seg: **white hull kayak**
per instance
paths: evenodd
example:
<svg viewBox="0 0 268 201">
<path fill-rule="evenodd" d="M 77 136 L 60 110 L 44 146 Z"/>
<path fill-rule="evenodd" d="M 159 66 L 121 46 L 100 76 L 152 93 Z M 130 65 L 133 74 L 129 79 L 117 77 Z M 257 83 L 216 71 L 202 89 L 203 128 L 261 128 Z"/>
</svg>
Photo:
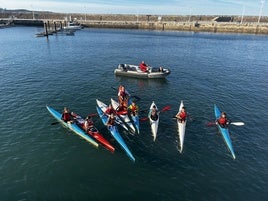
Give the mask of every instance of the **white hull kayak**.
<svg viewBox="0 0 268 201">
<path fill-rule="evenodd" d="M 127 113 L 125 114 L 121 114 L 117 113 L 117 114 L 126 125 L 131 128 L 131 133 L 135 133 L 135 128 L 132 123 L 130 119 L 129 118 Z M 111 97 L 111 103 L 114 110 L 115 110 L 119 107 L 119 103 L 113 99 Z"/>
<path fill-rule="evenodd" d="M 153 106 L 155 106 L 157 110 L 158 111 L 158 109 L 154 102 L 155 101 L 153 101 L 150 107 L 149 113 L 148 116 L 150 122 L 152 134 L 153 135 L 153 139 L 155 142 L 156 138 L 158 129 L 159 119 L 159 112 L 158 112 L 158 116 L 157 120 L 155 120 L 151 119 L 151 113 Z"/>
<path fill-rule="evenodd" d="M 104 114 L 108 106 L 102 102 L 100 100 L 96 99 L 97 105 L 103 112 Z M 121 126 L 127 131 L 129 131 L 129 130 L 126 126 L 118 116 L 116 116 L 116 123 Z"/>
<path fill-rule="evenodd" d="M 180 145 L 180 153 L 182 153 L 184 141 L 186 126 L 186 122 L 188 121 L 186 121 L 182 123 L 177 119 L 178 130 Z M 184 107 L 183 101 L 181 101 L 179 109 L 179 113 L 182 109 L 182 107 Z"/>
</svg>

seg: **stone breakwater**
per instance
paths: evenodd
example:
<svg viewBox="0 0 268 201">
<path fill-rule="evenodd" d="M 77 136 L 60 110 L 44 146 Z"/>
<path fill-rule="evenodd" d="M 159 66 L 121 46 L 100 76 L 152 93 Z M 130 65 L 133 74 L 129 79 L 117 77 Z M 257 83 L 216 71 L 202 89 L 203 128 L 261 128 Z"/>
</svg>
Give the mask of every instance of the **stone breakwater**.
<svg viewBox="0 0 268 201">
<path fill-rule="evenodd" d="M 106 14 L 95 14 L 59 13 L 30 11 L 16 12 L 9 12 L 5 11 L 5 12 L 0 13 L 0 19 L 8 19 L 11 15 L 14 19 L 14 24 L 33 25 L 37 24 L 35 21 L 49 22 L 54 25 L 65 24 L 69 20 L 74 20 L 86 27 L 93 28 L 109 28 L 132 29 L 141 29 L 165 31 L 187 31 L 198 32 L 231 33 L 262 34 L 268 34 L 268 17 L 262 17 L 258 23 L 258 16 L 245 16 L 242 18 L 239 16 L 221 17 L 226 21 L 216 21 L 219 16 L 188 16 L 166 15 L 162 16 L 154 15 L 142 15 Z"/>
<path fill-rule="evenodd" d="M 227 22 L 229 23 L 217 22 L 212 22 L 208 21 L 206 22 L 202 21 L 198 22 L 154 22 L 141 21 L 139 22 L 121 21 L 82 21 L 80 22 L 84 27 L 101 28 L 118 28 L 125 29 L 123 28 L 132 29 L 142 29 L 153 30 L 166 31 L 164 30 L 173 31 L 187 31 L 198 32 L 231 33 L 235 33 L 258 34 L 268 34 L 268 24 L 248 23 L 241 24 L 239 23 L 235 23 Z"/>
</svg>

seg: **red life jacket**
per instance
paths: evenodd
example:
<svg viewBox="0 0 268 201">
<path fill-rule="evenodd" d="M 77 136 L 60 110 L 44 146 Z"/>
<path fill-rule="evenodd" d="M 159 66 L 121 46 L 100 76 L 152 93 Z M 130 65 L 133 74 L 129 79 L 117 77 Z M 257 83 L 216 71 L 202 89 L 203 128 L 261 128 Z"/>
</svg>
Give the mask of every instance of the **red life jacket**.
<svg viewBox="0 0 268 201">
<path fill-rule="evenodd" d="M 106 114 L 111 115 L 113 112 L 114 114 L 114 109 L 112 108 L 107 108 L 105 112 Z"/>
<path fill-rule="evenodd" d="M 109 118 L 107 123 L 110 125 L 114 125 L 115 121 L 115 117 L 111 118 L 112 117 Z"/>
<path fill-rule="evenodd" d="M 146 65 L 141 63 L 140 66 L 141 71 L 145 72 L 146 70 L 147 72 L 147 66 Z"/>
<path fill-rule="evenodd" d="M 187 115 L 186 112 L 180 112 L 180 113 L 179 115 L 181 119 L 185 120 Z"/>
<path fill-rule="evenodd" d="M 225 125 L 227 123 L 227 119 L 222 117 L 221 116 L 218 120 L 219 123 L 223 125 Z"/>
<path fill-rule="evenodd" d="M 87 120 L 85 123 L 85 125 L 89 126 L 87 127 L 93 126 L 93 121 L 91 120 Z"/>
<path fill-rule="evenodd" d="M 69 113 L 63 113 L 62 115 L 62 119 L 66 122 L 71 120 L 71 114 Z"/>
</svg>

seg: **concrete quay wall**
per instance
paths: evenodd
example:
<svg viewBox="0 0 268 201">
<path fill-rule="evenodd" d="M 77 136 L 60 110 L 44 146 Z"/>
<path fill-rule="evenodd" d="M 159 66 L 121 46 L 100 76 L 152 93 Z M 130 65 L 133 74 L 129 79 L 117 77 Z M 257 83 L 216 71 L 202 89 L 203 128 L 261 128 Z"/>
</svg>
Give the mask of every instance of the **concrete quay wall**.
<svg viewBox="0 0 268 201">
<path fill-rule="evenodd" d="M 203 32 L 226 33 L 235 33 L 258 34 L 268 34 L 268 23 L 263 23 L 262 24 L 256 23 L 245 23 L 241 24 L 239 23 L 235 23 L 227 22 L 229 23 L 219 22 L 213 22 L 209 21 L 205 22 L 146 22 L 148 21 L 141 22 L 119 21 L 91 21 L 80 21 L 81 24 L 86 27 L 99 28 L 105 28 L 138 29 L 156 30 L 163 31 L 182 31 Z"/>
<path fill-rule="evenodd" d="M 231 20 L 228 22 L 218 22 L 214 19 L 220 16 L 200 16 L 190 15 L 186 16 L 174 15 L 166 15 L 162 16 L 154 15 L 135 15 L 113 14 L 95 14 L 63 13 L 42 12 L 38 11 L 30 12 L 31 11 L 23 12 L 9 12 L 5 11 L 5 12 L 0 13 L 0 19 L 8 19 L 12 16 L 15 25 L 36 26 L 42 26 L 42 22 L 46 22 L 52 26 L 56 26 L 58 27 L 66 25 L 66 21 L 71 19 L 77 21 L 86 27 L 93 28 L 109 28 L 132 29 L 141 29 L 165 31 L 180 31 L 203 32 L 226 33 L 235 33 L 258 34 L 268 34 L 268 16 L 263 16 L 258 24 L 258 16 L 244 16 L 243 19 L 239 16 L 224 17 Z"/>
</svg>

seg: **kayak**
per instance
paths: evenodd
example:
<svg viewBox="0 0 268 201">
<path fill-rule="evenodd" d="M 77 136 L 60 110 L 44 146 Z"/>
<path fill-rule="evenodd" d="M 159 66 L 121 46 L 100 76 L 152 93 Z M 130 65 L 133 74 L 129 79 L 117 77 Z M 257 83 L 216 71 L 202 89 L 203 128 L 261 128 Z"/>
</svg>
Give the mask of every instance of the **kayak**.
<svg viewBox="0 0 268 201">
<path fill-rule="evenodd" d="M 122 111 L 124 112 L 115 112 L 117 113 L 117 117 L 118 115 L 122 121 L 129 127 L 130 127 L 131 131 L 131 133 L 135 133 L 135 128 L 132 123 L 128 116 L 128 112 L 126 111 Z M 119 103 L 113 99 L 111 97 L 111 103 L 114 110 L 118 110 L 116 109 L 119 107 Z"/>
<path fill-rule="evenodd" d="M 153 135 L 153 139 L 155 142 L 156 138 L 158 129 L 159 119 L 159 111 L 158 114 L 158 118 L 155 120 L 154 121 L 151 117 L 151 113 L 153 106 L 155 106 L 158 112 L 158 109 L 154 102 L 155 101 L 153 101 L 150 107 L 149 114 L 148 112 L 148 117 L 150 122 L 152 134 Z"/>
<path fill-rule="evenodd" d="M 116 126 L 107 126 L 107 128 L 111 134 L 114 138 L 120 145 L 129 157 L 131 160 L 135 161 L 135 159 L 121 136 Z M 101 108 L 97 106 L 97 111 L 104 125 L 106 126 L 106 123 L 108 119 L 108 116 L 104 114 L 104 113 Z"/>
<path fill-rule="evenodd" d="M 216 123 L 219 130 L 219 131 L 223 137 L 224 140 L 226 144 L 228 149 L 232 155 L 233 159 L 235 159 L 236 158 L 232 144 L 231 138 L 230 137 L 228 128 L 224 128 L 220 126 L 220 125 Z M 216 120 L 220 117 L 221 113 L 221 112 L 218 107 L 217 107 L 215 103 L 214 105 L 214 109 Z"/>
<path fill-rule="evenodd" d="M 135 127 L 138 134 L 140 133 L 140 126 L 139 119 L 138 110 L 134 116 L 132 113 L 130 115 Z M 131 105 L 132 103 L 132 99 L 130 96 L 128 104 Z"/>
<path fill-rule="evenodd" d="M 184 123 L 180 122 L 177 118 L 178 130 L 179 137 L 180 143 L 180 153 L 182 153 L 184 141 L 186 126 L 186 122 L 188 121 L 182 122 Z M 181 101 L 179 109 L 179 113 L 180 111 L 181 113 L 182 107 L 184 107 L 183 101 Z"/>
<path fill-rule="evenodd" d="M 89 135 L 93 137 L 96 141 L 100 143 L 108 150 L 113 153 L 114 153 L 115 149 L 103 136 L 97 129 L 94 125 L 92 128 L 91 128 L 86 132 L 86 130 L 85 130 L 83 124 L 84 126 L 85 121 L 81 116 L 77 115 L 75 116 L 75 120 L 79 127 L 82 129 Z"/>
<path fill-rule="evenodd" d="M 47 109 L 54 118 L 58 121 L 63 124 L 63 126 L 67 127 L 68 128 L 78 135 L 84 139 L 89 142 L 96 147 L 98 147 L 99 146 L 97 142 L 84 132 L 75 122 L 73 123 L 67 123 L 61 119 L 62 114 L 58 112 L 52 108 L 48 106 L 46 106 Z"/>
<path fill-rule="evenodd" d="M 105 112 L 108 106 L 104 103 L 97 99 L 96 98 L 97 106 L 101 109 L 103 113 Z M 116 116 L 116 123 L 122 127 L 127 131 L 129 131 L 129 129 L 127 127 L 117 115 Z"/>
</svg>

